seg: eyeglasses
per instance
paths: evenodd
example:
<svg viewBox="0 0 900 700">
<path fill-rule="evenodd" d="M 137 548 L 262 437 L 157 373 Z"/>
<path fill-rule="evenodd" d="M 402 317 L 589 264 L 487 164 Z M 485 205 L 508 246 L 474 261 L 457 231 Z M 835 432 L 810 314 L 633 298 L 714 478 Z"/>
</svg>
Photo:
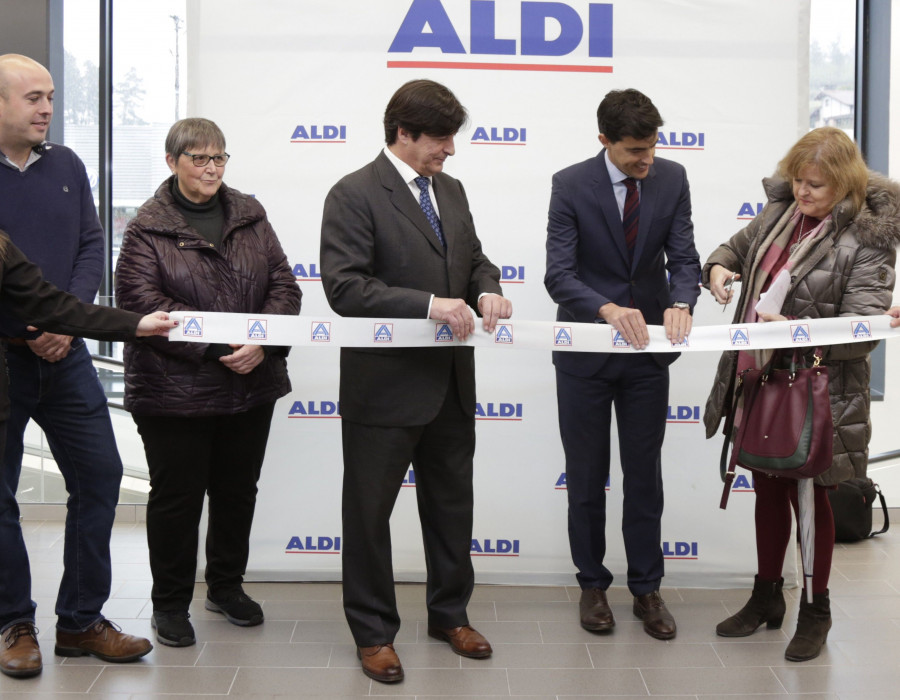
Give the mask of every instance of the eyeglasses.
<svg viewBox="0 0 900 700">
<path fill-rule="evenodd" d="M 191 157 L 194 166 L 201 167 L 206 166 L 211 159 L 217 167 L 224 167 L 230 158 L 230 154 L 224 153 L 212 156 L 204 154 L 194 154 L 184 151 L 183 150 L 182 154 Z"/>
</svg>

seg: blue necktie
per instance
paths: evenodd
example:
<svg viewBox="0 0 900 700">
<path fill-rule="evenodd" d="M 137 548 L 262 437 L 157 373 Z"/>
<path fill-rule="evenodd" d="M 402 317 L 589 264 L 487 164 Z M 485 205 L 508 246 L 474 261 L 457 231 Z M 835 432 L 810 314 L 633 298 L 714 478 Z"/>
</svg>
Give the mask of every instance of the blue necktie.
<svg viewBox="0 0 900 700">
<path fill-rule="evenodd" d="M 446 248 L 446 242 L 445 242 L 440 221 L 433 207 L 429 194 L 429 182 L 428 177 L 420 176 L 415 178 L 415 182 L 420 190 L 419 204 L 443 247 Z"/>
</svg>

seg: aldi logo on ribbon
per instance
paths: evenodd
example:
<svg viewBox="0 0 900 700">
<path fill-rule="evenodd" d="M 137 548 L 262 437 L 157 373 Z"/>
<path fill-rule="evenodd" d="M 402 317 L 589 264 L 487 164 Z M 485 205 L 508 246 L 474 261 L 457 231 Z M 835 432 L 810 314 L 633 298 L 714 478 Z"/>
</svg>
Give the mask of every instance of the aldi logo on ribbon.
<svg viewBox="0 0 900 700">
<path fill-rule="evenodd" d="M 791 332 L 792 342 L 796 344 L 799 343 L 807 343 L 811 342 L 811 338 L 808 324 L 791 325 Z"/>
<path fill-rule="evenodd" d="M 565 346 L 569 347 L 573 345 L 572 331 L 571 327 L 564 327 L 554 326 L 554 346 Z"/>
<path fill-rule="evenodd" d="M 612 339 L 612 346 L 618 348 L 626 348 L 630 347 L 630 343 L 622 336 L 620 332 L 614 329 L 611 329 Z"/>
<path fill-rule="evenodd" d="M 731 345 L 736 347 L 741 346 L 749 346 L 750 343 L 749 338 L 749 329 L 745 327 L 741 327 L 729 329 L 730 339 Z"/>
<path fill-rule="evenodd" d="M 203 338 L 203 317 L 186 316 L 183 321 L 182 334 L 186 337 L 190 337 Z"/>
<path fill-rule="evenodd" d="M 498 344 L 513 344 L 513 326 L 510 324 L 498 324 L 495 329 L 494 342 Z"/>
<path fill-rule="evenodd" d="M 436 324 L 435 338 L 435 342 L 453 342 L 453 334 L 449 324 Z"/>
<path fill-rule="evenodd" d="M 851 324 L 853 337 L 857 339 L 867 339 L 872 337 L 870 323 L 867 321 L 859 321 Z"/>
<path fill-rule="evenodd" d="M 393 339 L 393 324 L 389 323 L 384 323 L 382 324 L 375 324 L 374 329 L 374 343 L 391 343 Z"/>
<path fill-rule="evenodd" d="M 248 319 L 248 329 L 247 336 L 249 340 L 267 340 L 267 320 L 263 319 Z"/>
<path fill-rule="evenodd" d="M 311 323 L 311 342 L 322 342 L 327 343 L 331 342 L 331 322 L 317 322 L 315 321 Z"/>
</svg>

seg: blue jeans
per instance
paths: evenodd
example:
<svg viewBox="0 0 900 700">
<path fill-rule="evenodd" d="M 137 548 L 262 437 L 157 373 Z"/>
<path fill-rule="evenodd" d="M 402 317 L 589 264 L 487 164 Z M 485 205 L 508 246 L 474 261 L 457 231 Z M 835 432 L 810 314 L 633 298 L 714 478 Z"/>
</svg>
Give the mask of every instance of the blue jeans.
<svg viewBox="0 0 900 700">
<path fill-rule="evenodd" d="M 63 558 L 64 568 L 56 605 L 57 629 L 73 632 L 84 631 L 102 617 L 101 610 L 110 593 L 111 573 L 109 543 L 122 474 L 122 464 L 118 454 L 105 396 L 83 340 L 76 339 L 67 357 L 54 364 L 36 357 L 27 347 L 11 347 L 7 353 L 10 382 L 11 411 L 7 426 L 7 439 L 0 466 L 0 631 L 17 622 L 34 620 L 36 605 L 31 598 L 31 581 L 28 558 L 21 530 L 16 493 L 22 465 L 24 430 L 29 418 L 33 418 L 44 431 L 69 493 Z"/>
</svg>

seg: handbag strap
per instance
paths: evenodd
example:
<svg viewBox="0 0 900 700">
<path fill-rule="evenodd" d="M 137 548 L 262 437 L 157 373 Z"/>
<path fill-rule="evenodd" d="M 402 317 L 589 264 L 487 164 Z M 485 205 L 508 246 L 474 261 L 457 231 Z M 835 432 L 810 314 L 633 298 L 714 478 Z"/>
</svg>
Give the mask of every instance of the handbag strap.
<svg viewBox="0 0 900 700">
<path fill-rule="evenodd" d="M 888 511 L 885 499 L 878 484 L 873 484 L 880 501 L 882 509 L 884 521 L 884 524 L 881 530 L 871 532 L 866 538 L 867 539 L 888 531 L 890 523 Z"/>
<path fill-rule="evenodd" d="M 738 401 L 743 389 L 743 377 L 740 373 L 736 379 L 737 385 L 735 389 L 731 409 L 728 413 L 724 429 L 725 437 L 720 457 L 720 476 L 723 482 L 723 490 L 720 502 L 720 509 L 726 509 L 731 487 L 735 477 L 736 459 L 733 450 L 730 461 L 728 457 L 729 445 L 733 444 L 734 422 Z"/>
</svg>

